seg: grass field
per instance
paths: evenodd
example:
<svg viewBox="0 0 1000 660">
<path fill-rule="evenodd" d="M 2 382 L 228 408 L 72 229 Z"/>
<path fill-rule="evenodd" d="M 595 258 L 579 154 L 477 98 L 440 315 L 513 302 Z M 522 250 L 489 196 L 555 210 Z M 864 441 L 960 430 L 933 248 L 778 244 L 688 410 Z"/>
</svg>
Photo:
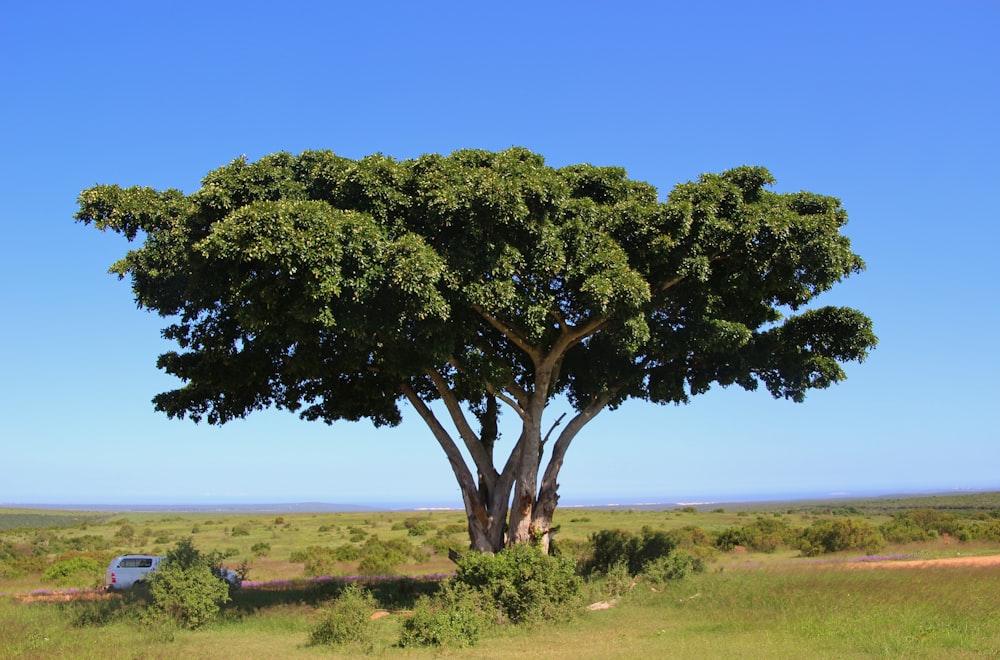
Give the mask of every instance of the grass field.
<svg viewBox="0 0 1000 660">
<path fill-rule="evenodd" d="M 342 583 L 337 580 L 306 581 L 304 563 L 290 560 L 309 547 L 363 546 L 395 540 L 423 549 L 394 568 L 399 575 L 429 575 L 454 570 L 443 548 L 464 545 L 461 512 L 401 512 L 261 515 L 98 513 L 0 511 L 0 530 L 10 520 L 31 521 L 0 533 L 0 657 L 129 657 L 190 658 L 357 657 L 361 648 L 307 647 L 309 633 Z M 610 609 L 584 612 L 566 622 L 492 630 L 471 649 L 443 651 L 448 657 L 503 658 L 762 657 L 794 658 L 907 657 L 1000 657 L 1000 566 L 956 566 L 925 564 L 920 568 L 857 567 L 858 552 L 847 551 L 808 558 L 789 546 L 759 553 L 740 548 L 708 553 L 707 570 L 655 589 L 640 581 Z M 215 621 L 194 632 L 136 616 L 121 616 L 122 597 L 89 590 L 101 576 L 85 573 L 46 579 L 52 567 L 75 557 L 93 558 L 103 568 L 109 557 L 125 552 L 164 552 L 179 539 L 191 537 L 200 548 L 228 551 L 232 565 L 248 561 L 254 586 L 243 590 Z M 593 532 L 603 529 L 703 530 L 711 536 L 758 519 L 775 519 L 795 528 L 844 517 L 880 525 L 910 507 L 947 513 L 953 523 L 996 520 L 1000 493 L 974 496 L 931 498 L 905 504 L 906 500 L 766 504 L 756 509 L 732 506 L 664 511 L 609 509 L 566 509 L 558 512 L 558 543 L 568 550 L 580 550 Z M 377 621 L 378 642 L 366 651 L 380 657 L 437 657 L 442 650 L 395 647 L 402 622 L 418 593 L 435 589 L 435 581 L 382 578 L 371 587 L 389 614 Z M 886 545 L 879 554 L 926 559 L 1000 554 L 1000 542 L 976 540 L 964 542 L 947 533 L 916 543 Z M 588 603 L 609 599 L 607 586 L 598 579 L 585 585 Z M 323 565 L 341 576 L 358 574 L 357 560 Z"/>
</svg>

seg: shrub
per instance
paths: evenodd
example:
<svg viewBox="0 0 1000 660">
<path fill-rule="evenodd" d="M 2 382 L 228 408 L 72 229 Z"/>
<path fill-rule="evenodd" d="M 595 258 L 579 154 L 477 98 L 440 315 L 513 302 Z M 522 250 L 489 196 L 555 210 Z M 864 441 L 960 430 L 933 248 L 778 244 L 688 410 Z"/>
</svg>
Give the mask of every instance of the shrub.
<svg viewBox="0 0 1000 660">
<path fill-rule="evenodd" d="M 685 577 L 691 572 L 699 573 L 704 571 L 704 564 L 701 559 L 682 551 L 677 551 L 665 556 L 659 557 L 645 564 L 642 571 L 642 577 L 652 583 L 660 585 L 668 581 L 681 579 Z"/>
<path fill-rule="evenodd" d="M 713 537 L 705 530 L 696 526 L 684 526 L 686 527 L 669 531 L 668 535 L 675 543 L 676 550 L 682 550 L 703 562 L 713 560 L 717 553 Z"/>
<path fill-rule="evenodd" d="M 803 531 L 798 544 L 804 556 L 814 556 L 819 554 L 850 550 L 859 550 L 871 554 L 879 551 L 885 544 L 885 540 L 878 528 L 866 521 L 849 519 L 835 519 L 833 520 L 819 520 Z"/>
<path fill-rule="evenodd" d="M 244 536 L 250 536 L 250 526 L 245 523 L 241 523 L 234 526 L 229 534 L 233 537 Z"/>
<path fill-rule="evenodd" d="M 605 575 L 604 586 L 609 597 L 615 598 L 619 598 L 629 593 L 635 585 L 635 581 L 628 568 L 627 562 L 623 560 L 608 569 Z"/>
<path fill-rule="evenodd" d="M 440 591 L 434 596 L 419 596 L 411 616 L 404 621 L 398 643 L 400 647 L 417 646 L 431 646 L 459 648 L 475 645 L 482 631 L 490 625 L 490 615 L 484 608 L 482 594 L 462 583 L 447 581 L 442 583 Z"/>
<path fill-rule="evenodd" d="M 43 573 L 42 579 L 63 586 L 73 584 L 81 586 L 96 586 L 100 581 L 103 570 L 101 566 L 93 559 L 85 557 L 75 557 L 55 563 Z"/>
<path fill-rule="evenodd" d="M 990 520 L 971 523 L 967 526 L 960 527 L 956 533 L 957 538 L 962 541 L 969 541 L 978 540 L 992 542 L 1000 542 L 1000 521 L 994 521 Z"/>
<path fill-rule="evenodd" d="M 190 539 L 183 539 L 169 552 L 160 568 L 151 574 L 150 586 L 153 608 L 173 619 L 185 627 L 197 628 L 215 616 L 222 605 L 230 600 L 229 588 L 226 581 L 217 576 L 209 559 L 197 550 Z"/>
<path fill-rule="evenodd" d="M 722 531 L 716 538 L 715 546 L 724 551 L 729 551 L 738 545 L 757 552 L 771 553 L 783 546 L 794 543 L 798 534 L 797 530 L 792 528 L 786 521 L 773 517 L 758 516 L 754 522 L 747 525 L 734 526 Z"/>
<path fill-rule="evenodd" d="M 357 583 L 348 585 L 336 600 L 332 604 L 320 622 L 310 633 L 310 645 L 336 645 L 352 643 L 371 646 L 375 637 L 375 627 L 371 617 L 372 613 L 378 608 L 378 604 L 372 594 Z"/>
<path fill-rule="evenodd" d="M 459 560 L 455 580 L 483 595 L 485 604 L 497 614 L 498 620 L 519 623 L 524 621 L 565 618 L 579 598 L 581 580 L 575 573 L 573 562 L 567 559 L 542 554 L 540 550 L 527 544 L 517 544 L 494 555 L 469 553 Z"/>
<path fill-rule="evenodd" d="M 62 544 L 65 549 L 69 551 L 100 551 L 109 549 L 111 545 L 110 541 L 103 537 L 95 535 L 83 535 L 76 537 L 69 537 L 64 539 Z"/>
<path fill-rule="evenodd" d="M 436 533 L 438 537 L 448 536 L 456 534 L 466 534 L 468 530 L 468 525 L 457 523 L 446 524 L 443 528 L 438 529 Z"/>
<path fill-rule="evenodd" d="M 893 519 L 883 524 L 880 528 L 884 538 L 891 543 L 907 543 L 928 541 L 934 539 L 936 534 L 920 526 L 918 522 L 904 514 L 894 516 Z"/>
<path fill-rule="evenodd" d="M 620 562 L 625 562 L 631 575 L 638 575 L 646 563 L 657 558 L 669 555 L 677 547 L 677 540 L 666 532 L 653 530 L 645 526 L 639 536 L 623 530 L 601 530 L 591 535 L 592 557 L 584 566 L 584 572 L 589 574 L 596 573 L 606 574 L 614 566 Z"/>
<path fill-rule="evenodd" d="M 333 549 L 321 546 L 309 546 L 304 550 L 296 551 L 291 554 L 290 561 L 304 563 L 304 572 L 305 576 L 310 577 L 333 575 L 336 569 L 335 565 L 338 560 L 335 555 Z"/>
<path fill-rule="evenodd" d="M 403 539 L 396 539 L 382 540 L 373 535 L 367 539 L 360 549 L 360 559 L 358 570 L 363 575 L 393 575 L 397 573 L 399 566 L 410 559 L 421 560 L 427 556 L 420 549 Z"/>
<path fill-rule="evenodd" d="M 895 514 L 891 520 L 880 527 L 884 537 L 891 542 L 900 543 L 915 542 L 931 540 L 942 534 L 959 535 L 960 527 L 955 515 L 944 512 L 926 508 L 905 511 Z"/>
<path fill-rule="evenodd" d="M 114 539 L 118 542 L 130 542 L 135 536 L 135 529 L 133 525 L 127 521 L 123 521 L 114 535 Z"/>
<path fill-rule="evenodd" d="M 271 549 L 270 544 L 266 542 L 258 542 L 251 545 L 250 551 L 254 556 L 259 557 L 266 557 Z"/>
</svg>

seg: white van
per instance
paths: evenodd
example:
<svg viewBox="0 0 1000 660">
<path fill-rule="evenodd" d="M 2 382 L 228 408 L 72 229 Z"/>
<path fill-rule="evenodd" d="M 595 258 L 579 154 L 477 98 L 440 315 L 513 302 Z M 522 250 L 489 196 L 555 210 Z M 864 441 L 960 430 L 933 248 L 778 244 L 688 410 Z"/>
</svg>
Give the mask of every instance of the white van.
<svg viewBox="0 0 1000 660">
<path fill-rule="evenodd" d="M 105 589 L 122 591 L 130 588 L 137 582 L 143 581 L 149 573 L 157 569 L 166 558 L 165 556 L 140 555 L 124 555 L 117 557 L 110 562 L 105 574 Z M 240 578 L 236 572 L 228 569 L 220 568 L 215 569 L 217 576 L 235 586 L 240 586 Z"/>
<path fill-rule="evenodd" d="M 146 576 L 157 568 L 166 557 L 162 556 L 142 555 L 125 555 L 114 558 L 110 563 L 105 574 L 105 589 L 110 590 L 127 590 L 137 582 L 144 580 Z"/>
</svg>

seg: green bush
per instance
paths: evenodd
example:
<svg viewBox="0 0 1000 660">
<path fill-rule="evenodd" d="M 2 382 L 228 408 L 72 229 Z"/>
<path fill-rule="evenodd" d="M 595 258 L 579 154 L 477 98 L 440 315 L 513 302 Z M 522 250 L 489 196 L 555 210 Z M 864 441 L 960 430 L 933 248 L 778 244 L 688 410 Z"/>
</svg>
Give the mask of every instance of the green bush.
<svg viewBox="0 0 1000 660">
<path fill-rule="evenodd" d="M 411 616 L 404 621 L 398 643 L 400 647 L 423 646 L 433 646 L 451 648 L 462 648 L 474 645 L 482 632 L 490 625 L 490 615 L 484 607 L 482 594 L 464 584 L 448 581 L 442 583 L 440 591 L 433 596 L 419 596 Z"/>
<path fill-rule="evenodd" d="M 95 535 L 83 535 L 76 537 L 69 537 L 62 540 L 62 545 L 66 551 L 80 551 L 80 552 L 108 550 L 111 546 L 110 541 L 103 537 Z"/>
<path fill-rule="evenodd" d="M 704 571 L 704 564 L 702 560 L 682 551 L 676 551 L 666 556 L 662 556 L 651 561 L 644 565 L 641 575 L 645 580 L 660 586 L 668 581 L 682 579 L 692 572 L 700 573 Z"/>
<path fill-rule="evenodd" d="M 114 541 L 126 543 L 130 541 L 134 538 L 136 533 L 133 525 L 127 521 L 123 521 L 114 535 Z"/>
<path fill-rule="evenodd" d="M 880 529 L 885 539 L 894 543 L 918 542 L 932 540 L 942 534 L 959 536 L 961 527 L 955 515 L 937 510 L 924 508 L 904 511 L 893 515 L 892 519 L 882 525 Z"/>
<path fill-rule="evenodd" d="M 375 639 L 375 626 L 371 616 L 378 607 L 378 603 L 369 591 L 355 583 L 347 586 L 337 599 L 335 599 L 320 622 L 310 633 L 310 645 L 338 645 L 352 643 L 371 647 Z"/>
<path fill-rule="evenodd" d="M 209 559 L 197 550 L 190 539 L 182 539 L 168 553 L 162 565 L 151 574 L 149 589 L 153 608 L 188 628 L 197 628 L 217 615 L 222 605 L 230 600 L 229 587 L 225 580 L 218 577 Z"/>
<path fill-rule="evenodd" d="M 245 536 L 249 536 L 251 532 L 249 524 L 244 523 L 234 525 L 230 533 L 231 537 Z"/>
<path fill-rule="evenodd" d="M 638 575 L 646 563 L 660 557 L 668 556 L 677 546 L 678 540 L 665 531 L 655 531 L 648 527 L 644 527 L 638 536 L 623 530 L 601 530 L 591 535 L 592 557 L 584 563 L 585 574 L 601 573 L 606 575 L 612 567 L 621 562 L 625 562 L 631 575 Z"/>
<path fill-rule="evenodd" d="M 56 563 L 44 571 L 42 577 L 43 581 L 52 582 L 61 586 L 75 585 L 80 586 L 95 586 L 100 583 L 103 568 L 96 560 L 85 557 L 74 557 Z"/>
<path fill-rule="evenodd" d="M 605 590 L 609 597 L 614 598 L 619 598 L 628 594 L 635 587 L 635 580 L 628 568 L 627 561 L 623 560 L 608 569 L 605 573 L 604 583 Z"/>
<path fill-rule="evenodd" d="M 384 575 L 394 575 L 398 572 L 399 566 L 411 559 L 419 561 L 425 559 L 426 555 L 420 549 L 404 539 L 396 539 L 382 540 L 377 536 L 373 535 L 367 539 L 360 549 L 361 556 L 358 568 L 360 574 L 369 576 Z"/>
<path fill-rule="evenodd" d="M 674 541 L 677 550 L 682 550 L 703 562 L 714 560 L 717 554 L 714 540 L 711 534 L 698 526 L 685 526 L 685 527 L 667 532 L 668 536 Z"/>
<path fill-rule="evenodd" d="M 581 580 L 575 573 L 573 561 L 567 559 L 543 554 L 536 548 L 527 544 L 517 544 L 494 555 L 469 553 L 459 560 L 455 581 L 482 594 L 487 605 L 496 612 L 499 621 L 518 623 L 531 620 L 544 620 L 564 618 L 569 615 L 579 600 Z"/>
<path fill-rule="evenodd" d="M 871 554 L 879 551 L 885 544 L 885 540 L 878 528 L 867 521 L 850 519 L 828 519 L 817 521 L 803 531 L 799 541 L 799 547 L 803 555 L 808 556 L 850 550 L 859 550 Z"/>
<path fill-rule="evenodd" d="M 883 524 L 880 528 L 884 538 L 889 542 L 894 543 L 908 543 L 928 541 L 936 537 L 936 533 L 922 527 L 918 522 L 906 515 L 895 515 L 893 519 Z"/>
<path fill-rule="evenodd" d="M 339 561 L 335 549 L 321 546 L 309 546 L 304 550 L 294 551 L 290 557 L 290 562 L 300 562 L 304 564 L 304 574 L 308 577 L 334 575 L 337 569 L 335 564 Z"/>
<path fill-rule="evenodd" d="M 756 552 L 772 553 L 784 546 L 793 545 L 800 531 L 793 528 L 785 521 L 779 518 L 758 516 L 752 524 L 729 527 L 717 535 L 715 542 L 716 547 L 724 551 L 729 551 L 738 546 L 744 547 Z"/>
</svg>

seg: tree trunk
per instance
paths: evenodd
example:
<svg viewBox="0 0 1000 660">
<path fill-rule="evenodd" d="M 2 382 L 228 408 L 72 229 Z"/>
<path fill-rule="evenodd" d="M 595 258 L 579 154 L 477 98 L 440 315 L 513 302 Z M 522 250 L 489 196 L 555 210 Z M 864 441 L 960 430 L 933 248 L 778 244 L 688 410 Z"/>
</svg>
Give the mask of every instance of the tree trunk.
<svg viewBox="0 0 1000 660">
<path fill-rule="evenodd" d="M 536 423 L 530 425 L 526 422 L 524 431 L 523 444 L 515 469 L 516 483 L 514 487 L 514 497 L 511 506 L 508 539 L 509 544 L 530 542 L 534 537 L 533 514 L 536 498 L 538 467 L 537 458 L 540 446 L 540 430 Z"/>
</svg>

